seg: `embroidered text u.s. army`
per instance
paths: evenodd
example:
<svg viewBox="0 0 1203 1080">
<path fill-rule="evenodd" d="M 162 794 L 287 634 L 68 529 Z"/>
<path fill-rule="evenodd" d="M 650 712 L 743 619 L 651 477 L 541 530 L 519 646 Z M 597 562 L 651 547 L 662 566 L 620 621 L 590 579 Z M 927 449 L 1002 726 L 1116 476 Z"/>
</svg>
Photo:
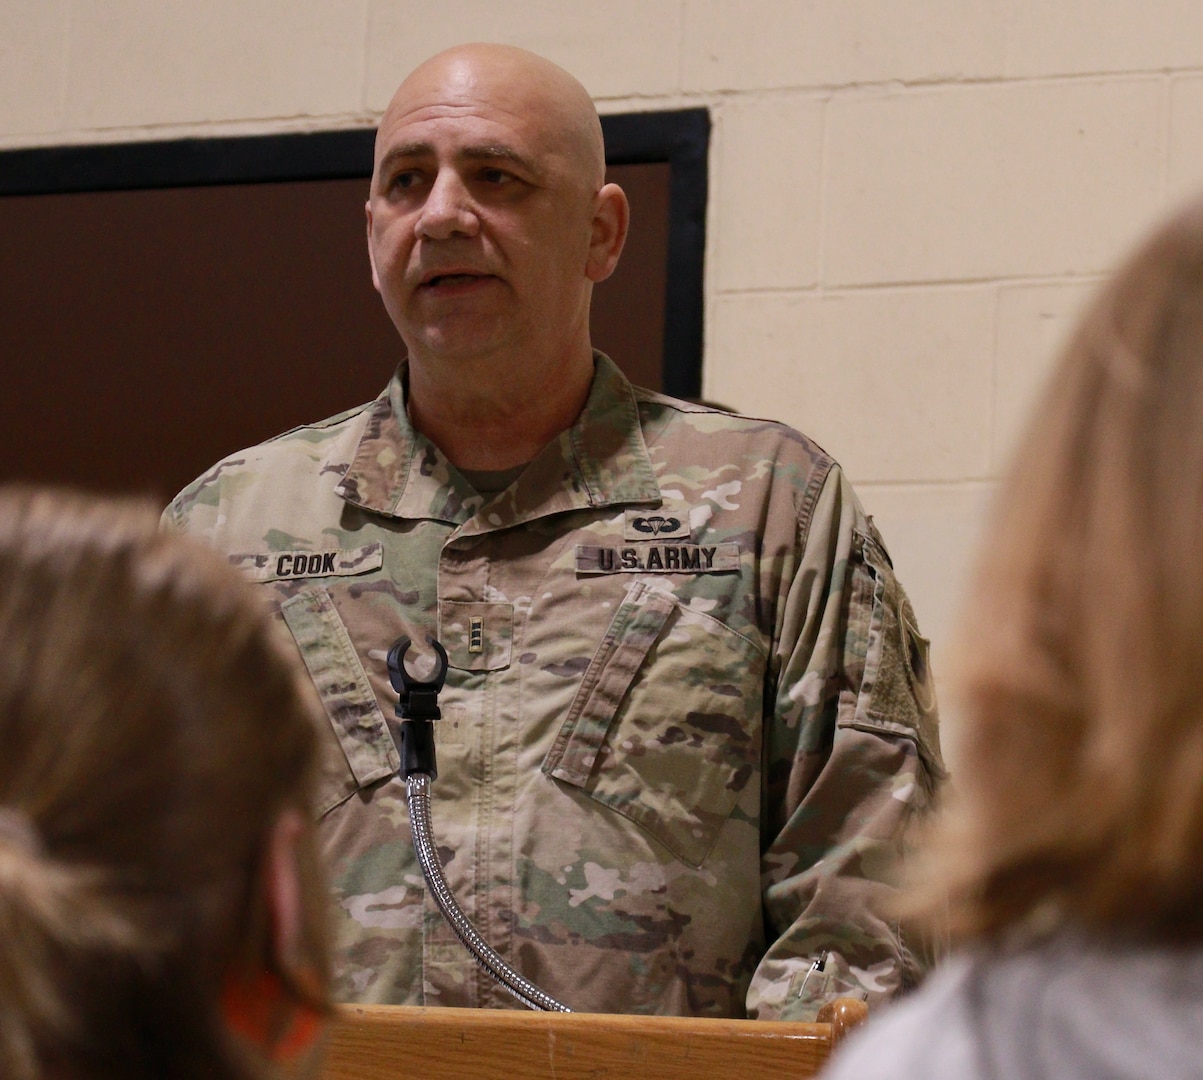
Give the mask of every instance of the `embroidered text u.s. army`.
<svg viewBox="0 0 1203 1080">
<path fill-rule="evenodd" d="M 728 542 L 714 545 L 680 544 L 635 544 L 619 547 L 578 545 L 576 549 L 576 570 L 578 574 L 598 574 L 647 572 L 660 573 L 708 573 L 739 570 L 739 547 L 737 543 Z"/>
</svg>

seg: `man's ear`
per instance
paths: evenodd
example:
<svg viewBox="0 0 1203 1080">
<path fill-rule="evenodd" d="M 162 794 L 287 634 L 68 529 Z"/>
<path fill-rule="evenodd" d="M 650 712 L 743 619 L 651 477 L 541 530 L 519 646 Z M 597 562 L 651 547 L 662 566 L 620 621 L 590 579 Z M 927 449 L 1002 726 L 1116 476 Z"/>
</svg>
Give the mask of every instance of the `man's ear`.
<svg viewBox="0 0 1203 1080">
<path fill-rule="evenodd" d="M 627 197 L 618 184 L 606 183 L 596 195 L 586 275 L 590 281 L 596 283 L 607 279 L 616 267 L 627 236 L 630 212 Z"/>
<path fill-rule="evenodd" d="M 380 292 L 380 283 L 375 262 L 374 252 L 372 240 L 373 218 L 371 203 L 370 199 L 365 202 L 366 235 L 369 259 L 371 270 L 372 283 L 377 292 Z"/>
<path fill-rule="evenodd" d="M 269 945 L 279 971 L 295 973 L 302 960 L 301 956 L 305 914 L 298 849 L 299 841 L 306 827 L 302 813 L 294 808 L 287 808 L 278 816 L 269 833 L 263 869 L 270 938 Z"/>
</svg>

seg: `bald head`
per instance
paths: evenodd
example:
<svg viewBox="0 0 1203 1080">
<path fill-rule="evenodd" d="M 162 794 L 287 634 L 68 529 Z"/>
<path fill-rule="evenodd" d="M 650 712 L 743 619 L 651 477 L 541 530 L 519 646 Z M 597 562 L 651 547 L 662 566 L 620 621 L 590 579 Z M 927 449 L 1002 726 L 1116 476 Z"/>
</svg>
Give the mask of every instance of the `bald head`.
<svg viewBox="0 0 1203 1080">
<path fill-rule="evenodd" d="M 458 45 L 435 55 L 415 68 L 396 91 L 381 121 L 380 132 L 389 129 L 398 119 L 425 112 L 452 116 L 457 109 L 465 112 L 482 105 L 507 113 L 536 131 L 547 152 L 558 158 L 594 192 L 604 183 L 605 155 L 600 121 L 591 97 L 582 84 L 567 71 L 539 55 L 514 46 L 484 43 Z M 377 165 L 381 155 L 381 140 L 377 138 Z"/>
</svg>

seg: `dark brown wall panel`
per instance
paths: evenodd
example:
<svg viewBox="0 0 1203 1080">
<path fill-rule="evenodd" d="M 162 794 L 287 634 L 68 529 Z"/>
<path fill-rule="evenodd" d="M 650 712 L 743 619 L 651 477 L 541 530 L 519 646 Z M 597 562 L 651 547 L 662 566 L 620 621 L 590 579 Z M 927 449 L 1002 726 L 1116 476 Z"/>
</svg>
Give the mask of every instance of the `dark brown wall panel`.
<svg viewBox="0 0 1203 1080">
<path fill-rule="evenodd" d="M 400 358 L 403 348 L 371 285 L 363 228 L 367 178 L 291 179 L 277 139 L 233 142 L 234 166 L 195 140 L 155 154 L 153 147 L 0 153 L 0 477 L 147 493 L 164 500 L 219 457 L 299 424 L 313 421 L 375 397 Z M 681 179 L 643 123 L 631 124 L 633 160 L 611 165 L 610 174 L 632 198 L 632 233 L 617 272 L 595 289 L 593 337 L 638 383 L 660 389 L 665 383 L 666 349 L 675 329 L 665 309 L 683 274 L 668 271 L 681 229 L 674 221 L 674 187 Z M 273 154 L 270 182 L 228 182 L 264 158 L 264 146 Z M 114 154 L 137 157 L 128 187 L 111 167 Z M 311 155 L 297 168 L 303 174 L 331 157 Z M 203 183 L 177 187 L 180 177 L 199 174 Z M 167 173 L 162 187 L 146 181 Z"/>
</svg>

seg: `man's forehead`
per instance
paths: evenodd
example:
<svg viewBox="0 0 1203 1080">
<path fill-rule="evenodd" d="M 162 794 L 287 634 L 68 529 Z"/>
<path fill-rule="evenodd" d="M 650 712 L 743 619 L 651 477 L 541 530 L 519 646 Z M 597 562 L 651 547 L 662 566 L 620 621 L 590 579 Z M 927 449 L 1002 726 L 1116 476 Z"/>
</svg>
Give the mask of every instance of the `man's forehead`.
<svg viewBox="0 0 1203 1080">
<path fill-rule="evenodd" d="M 463 59 L 442 61 L 433 62 L 418 69 L 400 85 L 386 109 L 381 125 L 393 123 L 398 125 L 442 118 L 468 118 L 514 124 L 524 119 L 553 116 L 557 106 L 545 85 L 497 64 L 488 65 Z"/>
<path fill-rule="evenodd" d="M 532 126 L 529 116 L 520 111 L 503 108 L 489 102 L 422 101 L 394 103 L 382 119 L 379 131 L 392 135 L 412 129 L 428 128 L 434 130 L 445 128 L 449 131 L 471 128 L 495 128 L 499 130 L 519 129 Z"/>
<path fill-rule="evenodd" d="M 459 159 L 506 158 L 533 166 L 539 162 L 549 164 L 561 157 L 562 141 L 554 137 L 554 129 L 541 120 L 480 104 L 456 104 L 422 104 L 412 109 L 397 110 L 383 119 L 377 133 L 375 154 L 378 164 L 400 156 L 433 156 Z"/>
<path fill-rule="evenodd" d="M 567 72 L 523 50 L 471 46 L 441 54 L 419 67 L 401 84 L 383 115 L 376 141 L 376 157 L 379 162 L 395 144 L 428 141 L 446 149 L 458 142 L 505 145 L 528 159 L 549 164 L 561 160 L 588 175 L 601 172 L 604 158 L 597 115 L 586 92 Z"/>
</svg>

